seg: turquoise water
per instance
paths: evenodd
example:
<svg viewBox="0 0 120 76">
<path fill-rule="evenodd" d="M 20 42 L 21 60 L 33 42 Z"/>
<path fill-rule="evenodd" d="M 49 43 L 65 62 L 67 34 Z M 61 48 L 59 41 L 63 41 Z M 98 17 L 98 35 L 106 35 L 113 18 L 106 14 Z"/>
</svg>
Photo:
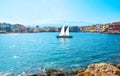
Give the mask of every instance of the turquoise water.
<svg viewBox="0 0 120 76">
<path fill-rule="evenodd" d="M 120 35 L 118 34 L 110 34 L 92 33 L 71 33 L 72 36 L 73 34 L 73 38 L 71 39 L 57 39 L 56 36 L 59 33 L 27 33 L 23 34 L 0 34 L 0 72 L 13 72 L 15 73 L 20 72 L 26 70 L 31 70 L 39 67 L 50 68 L 62 68 L 69 69 L 81 67 L 85 67 L 88 65 L 92 63 L 101 62 L 105 62 L 115 64 L 120 63 Z"/>
</svg>

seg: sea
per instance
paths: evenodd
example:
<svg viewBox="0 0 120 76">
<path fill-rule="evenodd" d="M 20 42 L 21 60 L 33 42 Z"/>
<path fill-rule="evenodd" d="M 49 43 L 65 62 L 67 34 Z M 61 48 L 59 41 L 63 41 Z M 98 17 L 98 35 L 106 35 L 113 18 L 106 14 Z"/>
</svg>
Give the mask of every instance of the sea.
<svg viewBox="0 0 120 76">
<path fill-rule="evenodd" d="M 16 33 L 4 34 L 0 34 L 0 76 L 7 74 L 17 75 L 23 73 L 34 73 L 38 72 L 38 70 L 46 68 L 63 69 L 71 69 L 84 68 L 88 66 L 90 64 L 96 63 L 103 62 L 111 64 L 120 64 L 120 34 L 109 34 L 99 33 L 79 32 L 73 32 L 69 33 L 74 37 L 69 39 L 67 38 L 56 38 L 56 36 L 60 33 L 56 32 L 43 32 L 41 33 Z"/>
</svg>

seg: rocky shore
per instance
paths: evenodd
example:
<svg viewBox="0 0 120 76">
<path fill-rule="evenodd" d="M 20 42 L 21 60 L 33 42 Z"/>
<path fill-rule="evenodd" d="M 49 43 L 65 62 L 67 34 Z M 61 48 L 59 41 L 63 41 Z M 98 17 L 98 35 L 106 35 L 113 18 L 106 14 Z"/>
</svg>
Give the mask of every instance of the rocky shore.
<svg viewBox="0 0 120 76">
<path fill-rule="evenodd" d="M 45 68 L 46 72 L 45 74 L 34 74 L 20 75 L 23 76 L 120 76 L 120 64 L 114 65 L 109 64 L 105 63 L 97 63 L 95 64 L 90 64 L 86 69 L 82 69 L 70 70 L 66 70 L 60 69 L 62 70 L 58 69 L 60 70 L 56 69 L 46 69 Z"/>
<path fill-rule="evenodd" d="M 76 76 L 120 76 L 120 65 L 119 64 L 117 65 L 112 65 L 105 63 L 100 63 L 98 64 L 93 64 L 89 65 L 87 69 L 83 72 L 78 73 Z"/>
<path fill-rule="evenodd" d="M 34 73 L 31 74 L 27 73 L 29 74 L 23 73 L 19 76 L 75 76 L 79 73 L 84 71 L 84 69 L 70 69 L 72 70 L 68 69 L 70 70 L 66 69 L 44 69 L 46 70 L 42 73 L 38 72 L 37 74 L 32 74 Z"/>
</svg>

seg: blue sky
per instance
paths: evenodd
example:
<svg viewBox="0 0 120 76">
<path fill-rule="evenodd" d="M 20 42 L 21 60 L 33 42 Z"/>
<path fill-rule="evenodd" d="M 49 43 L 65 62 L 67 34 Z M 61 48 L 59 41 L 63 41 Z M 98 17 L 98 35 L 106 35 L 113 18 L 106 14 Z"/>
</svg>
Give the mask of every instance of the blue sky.
<svg viewBox="0 0 120 76">
<path fill-rule="evenodd" d="M 85 25 L 92 23 L 94 24 L 99 23 L 104 23 L 116 21 L 120 21 L 120 0 L 0 0 L 0 22 L 17 23 L 26 24 L 24 25 L 33 24 L 60 24 L 65 22 L 69 23 L 78 24 L 87 24 Z"/>
</svg>

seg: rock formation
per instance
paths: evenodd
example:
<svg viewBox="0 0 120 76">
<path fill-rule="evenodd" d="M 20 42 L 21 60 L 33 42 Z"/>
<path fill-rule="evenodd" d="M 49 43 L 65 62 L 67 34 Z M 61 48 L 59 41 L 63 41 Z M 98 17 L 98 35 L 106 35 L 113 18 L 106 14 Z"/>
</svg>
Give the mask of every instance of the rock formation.
<svg viewBox="0 0 120 76">
<path fill-rule="evenodd" d="M 78 74 L 75 76 L 120 76 L 120 70 L 116 67 L 112 65 L 105 63 L 101 63 L 97 64 L 93 64 L 89 65 L 87 69 L 85 71 Z"/>
</svg>

